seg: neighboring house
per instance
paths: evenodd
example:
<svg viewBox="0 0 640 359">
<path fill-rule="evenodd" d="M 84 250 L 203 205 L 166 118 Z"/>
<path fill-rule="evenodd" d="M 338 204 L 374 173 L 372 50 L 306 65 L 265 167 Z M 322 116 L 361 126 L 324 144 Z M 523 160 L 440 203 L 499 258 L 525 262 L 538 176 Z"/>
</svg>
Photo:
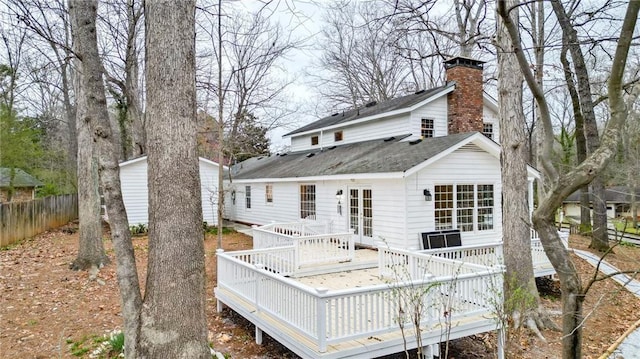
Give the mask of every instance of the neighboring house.
<svg viewBox="0 0 640 359">
<path fill-rule="evenodd" d="M 14 169 L 13 188 L 13 193 L 10 198 L 11 176 L 11 168 L 6 168 L 2 167 L 0 170 L 0 203 L 7 202 L 28 201 L 35 198 L 35 189 L 43 185 L 43 183 L 37 179 L 21 169 L 17 168 Z"/>
<path fill-rule="evenodd" d="M 631 196 L 633 189 L 626 186 L 616 186 L 605 189 L 605 196 L 607 204 L 607 218 L 632 217 L 631 208 L 632 200 Z M 576 191 L 566 198 L 563 202 L 562 208 L 565 216 L 580 220 L 580 191 Z M 636 201 L 640 201 L 640 189 L 636 189 Z M 591 193 L 590 192 L 588 201 L 592 202 Z M 589 209 L 593 210 L 592 205 Z"/>
<path fill-rule="evenodd" d="M 459 228 L 464 245 L 501 240 L 501 180 L 499 134 L 496 102 L 482 92 L 482 62 L 458 57 L 445 62 L 448 82 L 444 86 L 379 103 L 370 103 L 360 108 L 333 114 L 285 135 L 291 137 L 291 152 L 253 158 L 232 167 L 225 214 L 232 220 L 253 224 L 266 224 L 272 222 L 290 222 L 302 219 L 330 222 L 333 232 L 353 230 L 357 244 L 372 245 L 385 241 L 390 246 L 404 248 L 419 248 L 421 233 Z M 529 203 L 532 203 L 533 182 L 538 175 L 536 171 L 529 168 Z"/>
<path fill-rule="evenodd" d="M 120 175 L 122 195 L 128 219 L 130 225 L 144 224 L 148 224 L 148 201 L 147 168 L 147 157 L 143 156 L 120 164 Z M 199 162 L 203 216 L 203 220 L 210 224 L 215 224 L 217 220 L 217 202 L 218 164 L 209 160 L 203 158 L 199 158 Z M 180 178 L 176 178 L 175 181 L 180 181 Z"/>
</svg>

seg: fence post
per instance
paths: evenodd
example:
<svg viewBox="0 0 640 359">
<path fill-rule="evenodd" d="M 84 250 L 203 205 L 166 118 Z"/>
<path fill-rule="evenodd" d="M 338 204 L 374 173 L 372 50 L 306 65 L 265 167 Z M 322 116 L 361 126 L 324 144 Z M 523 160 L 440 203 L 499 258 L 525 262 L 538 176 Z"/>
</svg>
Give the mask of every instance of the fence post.
<svg viewBox="0 0 640 359">
<path fill-rule="evenodd" d="M 255 266 L 257 270 L 255 272 L 255 279 L 254 284 L 255 288 L 254 293 L 255 296 L 254 301 L 256 308 L 256 313 L 260 313 L 261 309 L 260 308 L 260 287 L 261 287 L 260 283 L 260 279 L 262 275 L 259 271 L 264 269 L 265 265 L 260 263 L 256 263 Z"/>
<path fill-rule="evenodd" d="M 318 295 L 316 298 L 317 312 L 317 327 L 318 347 L 318 351 L 322 353 L 326 352 L 327 342 L 327 310 L 326 301 L 324 297 L 328 291 L 328 288 L 316 288 Z"/>
</svg>

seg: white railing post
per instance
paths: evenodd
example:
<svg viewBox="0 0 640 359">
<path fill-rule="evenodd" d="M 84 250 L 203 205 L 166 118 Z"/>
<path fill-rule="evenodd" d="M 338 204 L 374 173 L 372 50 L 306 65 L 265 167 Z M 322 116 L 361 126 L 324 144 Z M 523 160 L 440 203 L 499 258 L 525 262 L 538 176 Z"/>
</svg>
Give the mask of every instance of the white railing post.
<svg viewBox="0 0 640 359">
<path fill-rule="evenodd" d="M 327 342 L 327 310 L 326 301 L 324 297 L 329 289 L 320 287 L 322 288 L 316 288 L 318 295 L 316 298 L 317 312 L 317 327 L 318 349 L 319 352 L 322 353 L 326 352 Z"/>
<path fill-rule="evenodd" d="M 301 262 L 300 243 L 298 239 L 293 241 L 294 253 L 294 271 L 300 270 Z"/>
<path fill-rule="evenodd" d="M 355 259 L 355 245 L 354 234 L 354 230 L 352 227 L 349 231 L 348 241 L 349 255 L 349 256 L 352 260 Z"/>
<path fill-rule="evenodd" d="M 260 306 L 260 302 L 259 298 L 261 284 L 260 286 L 260 280 L 259 280 L 261 275 L 258 271 L 265 268 L 264 264 L 258 263 L 256 263 L 255 266 L 257 270 L 255 271 L 254 292 L 255 298 L 254 300 L 256 308 L 256 312 L 258 313 L 261 311 Z"/>
</svg>

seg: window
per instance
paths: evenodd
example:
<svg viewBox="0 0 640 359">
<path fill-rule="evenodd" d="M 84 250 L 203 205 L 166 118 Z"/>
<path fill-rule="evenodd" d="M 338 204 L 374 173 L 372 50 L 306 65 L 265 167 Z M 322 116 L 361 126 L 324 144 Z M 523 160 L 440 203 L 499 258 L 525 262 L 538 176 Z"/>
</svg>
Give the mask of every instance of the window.
<svg viewBox="0 0 640 359">
<path fill-rule="evenodd" d="M 316 190 L 315 185 L 300 185 L 300 218 L 304 219 L 307 218 L 311 218 L 315 219 L 316 211 Z"/>
<path fill-rule="evenodd" d="M 434 120 L 432 119 L 422 118 L 421 121 L 421 136 L 424 138 L 434 137 Z"/>
<path fill-rule="evenodd" d="M 483 133 L 487 138 L 492 139 L 493 139 L 493 124 L 491 123 L 483 123 Z"/>
<path fill-rule="evenodd" d="M 266 202 L 269 203 L 273 203 L 273 185 L 271 184 L 266 184 L 265 188 L 265 192 Z"/>
<path fill-rule="evenodd" d="M 342 141 L 343 139 L 343 132 L 341 131 L 338 131 L 334 132 L 334 140 L 335 142 Z"/>
<path fill-rule="evenodd" d="M 437 185 L 434 187 L 435 225 L 436 230 L 452 229 L 456 228 L 463 232 L 473 231 L 474 229 L 479 231 L 490 230 L 494 228 L 493 216 L 494 210 L 494 186 L 485 184 L 465 184 L 463 185 Z"/>
<path fill-rule="evenodd" d="M 246 208 L 249 209 L 251 208 L 251 186 L 245 186 L 245 200 Z"/>
<path fill-rule="evenodd" d="M 453 185 L 437 185 L 434 190 L 435 218 L 435 230 L 449 229 L 453 228 L 452 214 L 453 206 Z"/>
<path fill-rule="evenodd" d="M 478 230 L 490 230 L 494 228 L 493 219 L 493 212 L 494 198 L 493 185 L 478 185 L 477 201 L 478 211 Z"/>
<path fill-rule="evenodd" d="M 459 230 L 463 232 L 468 231 L 473 231 L 474 193 L 474 185 L 457 185 L 457 199 L 456 203 L 457 211 L 457 226 Z"/>
<path fill-rule="evenodd" d="M 318 136 L 312 136 L 311 139 L 311 145 L 318 145 L 319 141 Z"/>
</svg>

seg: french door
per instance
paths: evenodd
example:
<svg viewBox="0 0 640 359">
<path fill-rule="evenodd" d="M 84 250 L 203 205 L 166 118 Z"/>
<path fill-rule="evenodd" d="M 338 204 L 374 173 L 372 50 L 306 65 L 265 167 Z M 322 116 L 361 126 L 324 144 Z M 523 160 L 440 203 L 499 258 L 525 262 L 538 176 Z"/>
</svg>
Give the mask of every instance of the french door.
<svg viewBox="0 0 640 359">
<path fill-rule="evenodd" d="M 372 198 L 372 190 L 369 188 L 349 188 L 349 227 L 354 230 L 355 241 L 359 244 L 373 245 L 373 221 Z"/>
</svg>

